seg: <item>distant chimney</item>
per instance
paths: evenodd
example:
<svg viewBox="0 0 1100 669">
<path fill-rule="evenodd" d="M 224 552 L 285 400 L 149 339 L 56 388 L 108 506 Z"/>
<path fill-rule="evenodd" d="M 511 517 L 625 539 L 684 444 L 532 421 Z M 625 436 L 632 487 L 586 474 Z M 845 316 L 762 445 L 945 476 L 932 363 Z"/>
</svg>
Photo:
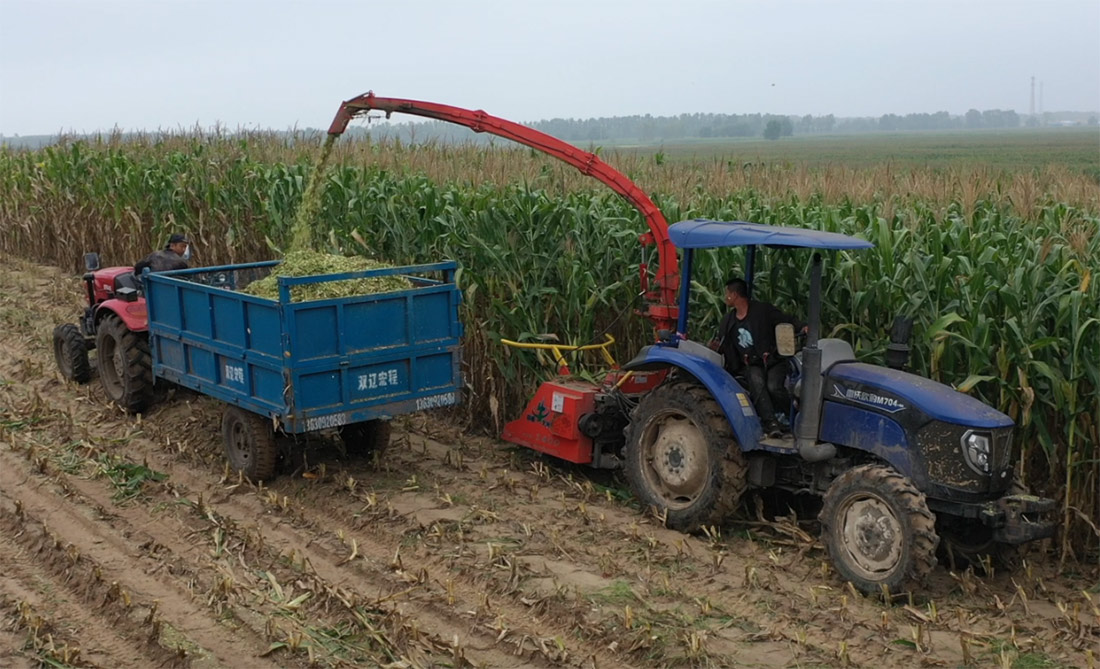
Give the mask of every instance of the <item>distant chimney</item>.
<svg viewBox="0 0 1100 669">
<path fill-rule="evenodd" d="M 1035 104 L 1035 78 L 1033 75 L 1031 78 L 1030 95 L 1030 99 L 1029 116 L 1034 119 L 1036 111 Z"/>
</svg>

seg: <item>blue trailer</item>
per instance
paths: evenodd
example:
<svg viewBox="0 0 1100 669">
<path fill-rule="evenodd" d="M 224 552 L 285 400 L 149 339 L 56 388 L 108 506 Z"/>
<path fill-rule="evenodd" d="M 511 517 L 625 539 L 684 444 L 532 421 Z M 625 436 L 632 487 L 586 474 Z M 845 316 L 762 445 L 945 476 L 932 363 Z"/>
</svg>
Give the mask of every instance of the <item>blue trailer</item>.
<svg viewBox="0 0 1100 669">
<path fill-rule="evenodd" d="M 230 465 L 256 481 L 272 477 L 276 464 L 275 432 L 298 434 L 336 428 L 350 450 L 369 451 L 383 448 L 389 443 L 389 420 L 394 416 L 455 405 L 461 400 L 459 292 L 455 282 L 455 261 L 316 276 L 278 278 L 278 299 L 270 299 L 241 292 L 249 283 L 271 273 L 279 261 L 209 267 L 143 274 L 139 285 L 131 272 L 98 269 L 98 256 L 89 258 L 89 308 L 82 323 L 85 346 L 75 340 L 62 349 L 69 368 L 79 371 L 87 364 L 85 348 L 99 348 L 97 363 L 103 385 L 113 402 L 135 414 L 152 402 L 152 383 L 162 379 L 226 402 L 222 430 Z M 408 279 L 409 289 L 309 301 L 291 301 L 293 289 L 311 284 L 396 275 Z"/>
</svg>

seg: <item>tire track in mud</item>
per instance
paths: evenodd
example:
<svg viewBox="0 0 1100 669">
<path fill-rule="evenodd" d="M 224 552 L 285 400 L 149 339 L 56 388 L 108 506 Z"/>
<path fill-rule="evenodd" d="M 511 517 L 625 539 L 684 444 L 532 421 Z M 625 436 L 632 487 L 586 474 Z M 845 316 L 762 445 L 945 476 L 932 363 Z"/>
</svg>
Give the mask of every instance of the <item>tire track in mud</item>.
<svg viewBox="0 0 1100 669">
<path fill-rule="evenodd" d="M 466 596 L 457 596 L 453 605 L 439 606 L 442 579 L 432 579 L 421 570 L 395 566 L 396 542 L 381 550 L 365 537 L 357 539 L 360 558 L 349 564 L 346 556 L 354 536 L 341 543 L 333 531 L 324 528 L 332 525 L 330 518 L 280 496 L 278 487 L 257 490 L 238 482 L 227 485 L 216 485 L 217 475 L 209 471 L 193 472 L 159 453 L 140 451 L 141 457 L 169 476 L 174 493 L 193 507 L 203 507 L 202 515 L 215 515 L 232 523 L 238 532 L 256 528 L 262 535 L 266 544 L 295 563 L 308 564 L 308 570 L 333 587 L 355 592 L 363 598 L 368 598 L 364 588 L 355 584 L 366 582 L 380 592 L 369 597 L 377 600 L 390 601 L 396 593 L 408 590 L 407 597 L 394 601 L 410 607 L 425 633 L 431 632 L 442 639 L 458 639 L 469 661 L 492 666 L 509 666 L 517 661 L 516 651 L 526 655 L 525 662 L 538 664 L 540 659 L 554 658 L 547 665 L 557 665 L 566 655 L 555 649 L 550 641 L 521 622 L 527 615 L 527 609 L 516 609 L 516 619 L 510 622 L 511 633 L 501 636 L 501 629 L 491 629 L 492 621 L 477 620 L 477 590 L 459 585 L 457 589 Z M 526 636 L 531 642 L 518 644 L 513 651 L 496 649 L 507 636 Z M 110 513 L 124 515 L 131 524 L 141 519 L 131 519 L 133 512 L 123 508 Z M 476 647 L 465 643 L 465 637 L 473 635 L 481 642 Z M 172 536 L 157 536 L 159 543 L 171 545 Z M 150 441 L 140 437 L 129 444 L 140 447 Z M 197 498 L 189 499 L 194 493 L 196 489 L 201 490 Z M 433 589 L 428 598 L 422 595 L 427 589 Z"/>
<path fill-rule="evenodd" d="M 259 497 L 250 494 L 236 495 L 219 491 L 210 483 L 218 478 L 205 470 L 196 475 L 175 465 L 144 438 L 139 436 L 127 441 L 127 447 L 135 449 L 130 455 L 141 458 L 168 473 L 176 495 L 185 486 L 203 488 L 215 498 L 215 503 L 203 503 L 201 493 L 195 501 L 183 496 L 179 501 L 205 509 L 204 513 L 232 518 L 233 522 L 241 527 L 257 526 L 263 534 L 266 543 L 303 562 L 308 562 L 312 571 L 344 588 L 360 574 L 350 573 L 340 567 L 340 558 L 335 552 L 318 550 L 310 545 L 320 546 L 318 537 L 300 534 L 279 517 L 270 518 Z M 176 534 L 169 527 L 167 535 L 161 526 L 168 518 L 162 513 L 158 519 L 151 519 L 143 510 L 124 507 L 110 507 L 109 494 L 101 485 L 70 478 L 65 484 L 70 504 L 75 496 L 72 490 L 77 489 L 90 499 L 86 505 L 94 508 L 94 512 L 102 517 L 121 516 L 127 528 L 138 528 L 155 536 L 155 541 L 145 540 L 140 545 L 172 546 L 177 554 L 186 554 L 190 547 L 177 545 Z M 513 655 L 490 648 L 500 640 L 494 635 L 483 640 L 487 647 L 471 648 L 457 641 L 469 633 L 465 626 L 454 624 L 455 611 L 433 611 L 433 607 L 421 606 L 416 616 L 429 624 L 423 627 L 424 633 L 434 630 L 438 645 L 464 654 L 467 662 L 495 666 L 509 666 L 517 661 Z M 376 568 L 368 574 L 376 581 L 393 581 L 391 588 L 408 585 L 403 579 L 393 575 L 394 569 Z M 100 419 L 100 424 L 109 429 L 116 424 L 120 432 L 126 427 L 126 420 Z M 182 535 L 203 531 L 185 528 L 178 531 Z M 78 421 L 83 410 L 77 409 Z"/>
<path fill-rule="evenodd" d="M 0 505 L 0 518 L 7 520 L 11 533 L 20 533 L 19 524 L 26 521 L 65 544 L 64 551 L 91 564 L 82 571 L 94 573 L 96 582 L 124 591 L 174 630 L 199 649 L 203 666 L 232 667 L 241 653 L 258 655 L 267 649 L 262 641 L 226 628 L 211 618 L 209 610 L 194 603 L 194 594 L 172 574 L 177 571 L 184 580 L 200 569 L 181 570 L 179 566 L 165 568 L 164 559 L 174 557 L 185 564 L 202 559 L 193 548 L 181 543 L 177 536 L 162 531 L 166 518 L 152 518 L 140 510 L 116 507 L 110 510 L 110 492 L 97 499 L 93 483 L 74 479 L 62 481 L 62 498 L 47 490 L 54 482 L 34 478 L 30 472 L 23 471 L 12 454 L 0 452 L 0 491 L 18 491 L 12 503 L 16 511 Z M 4 492 L 0 499 L 8 498 L 9 492 Z M 154 539 L 147 530 L 160 535 Z"/>
<path fill-rule="evenodd" d="M 21 656 L 31 666 L 38 666 L 47 657 L 54 659 L 67 659 L 70 665 L 99 667 L 138 666 L 148 662 L 149 658 L 134 650 L 132 641 L 119 636 L 113 628 L 102 629 L 98 607 L 73 596 L 55 582 L 56 577 L 36 564 L 24 549 L 14 541 L 0 541 L 0 563 L 4 576 L 0 581 L 0 627 L 10 630 L 7 645 L 0 634 L 0 648 L 20 648 L 19 652 L 9 657 Z M 10 666 L 9 658 L 0 650 L 0 666 Z"/>
<path fill-rule="evenodd" d="M 109 580 L 114 574 L 101 568 L 93 559 L 83 556 L 74 544 L 62 541 L 43 524 L 18 504 L 11 508 L 5 503 L 0 506 L 0 526 L 9 540 L 33 556 L 38 581 L 83 602 L 87 609 L 82 617 L 93 619 L 86 632 L 105 626 L 116 639 L 109 646 L 139 653 L 139 660 L 130 664 L 172 667 L 189 666 L 185 654 L 159 644 L 161 623 L 156 616 L 156 607 L 133 600 L 129 591 L 117 581 Z M 10 596 L 26 595 L 10 583 L 5 586 Z M 11 564 L 13 574 L 20 574 L 19 564 Z M 15 601 L 26 603 L 25 599 Z"/>
<path fill-rule="evenodd" d="M 998 574 L 993 578 L 976 578 L 972 573 L 952 574 L 942 564 L 924 592 L 913 601 L 887 607 L 875 598 L 864 598 L 838 579 L 816 540 L 790 523 L 731 523 L 731 527 L 764 526 L 756 541 L 733 537 L 708 540 L 663 529 L 655 520 L 624 509 L 621 504 L 609 504 L 586 483 L 574 482 L 570 474 L 554 476 L 555 496 L 538 494 L 544 504 L 571 507 L 560 500 L 566 496 L 576 501 L 572 515 L 588 523 L 593 512 L 608 520 L 597 534 L 609 543 L 637 544 L 639 530 L 655 554 L 662 552 L 666 564 L 695 564 L 675 580 L 683 599 L 699 602 L 713 597 L 733 611 L 750 606 L 750 620 L 764 629 L 747 637 L 784 639 L 794 648 L 809 646 L 817 651 L 818 660 L 877 666 L 883 656 L 908 648 L 950 664 L 963 663 L 987 649 L 1009 646 L 1011 654 L 1049 653 L 1072 666 L 1090 663 L 1100 645 L 1100 610 L 1097 606 L 1096 580 L 1059 578 L 1052 564 L 1035 564 L 1017 574 Z M 580 545 L 569 557 L 572 562 L 591 564 L 599 562 L 598 541 Z M 441 467 L 453 458 L 448 445 L 430 442 L 433 458 Z M 530 471 L 519 472 L 521 479 L 544 478 L 542 461 L 536 459 Z M 633 561 L 640 581 L 653 560 Z M 502 508 L 512 512 L 518 506 L 512 503 Z M 810 638 L 815 630 L 819 638 L 816 643 Z M 721 555 L 720 570 L 714 562 Z M 526 496 L 518 495 L 520 507 Z"/>
<path fill-rule="evenodd" d="M 107 510 L 109 492 L 100 484 L 54 473 L 55 479 L 35 481 L 37 486 L 61 485 L 68 506 L 85 508 L 78 517 L 63 524 L 73 532 L 88 536 L 94 548 L 85 541 L 78 542 L 81 551 L 92 551 L 104 565 L 104 552 L 115 555 L 111 562 L 128 561 L 131 567 L 146 567 L 128 571 L 130 588 L 147 593 L 152 590 L 148 573 L 173 573 L 176 595 L 187 600 L 205 597 L 211 602 L 217 594 L 232 602 L 226 608 L 239 614 L 245 623 L 231 631 L 209 619 L 211 613 L 200 608 L 184 606 L 159 590 L 156 602 L 172 601 L 172 606 L 160 605 L 159 614 L 171 617 L 179 632 L 186 635 L 189 644 L 201 647 L 203 656 L 217 655 L 221 665 L 234 667 L 239 654 L 256 659 L 266 654 L 268 645 L 260 635 L 271 633 L 254 611 L 242 610 L 230 587 L 218 590 L 226 581 L 240 585 L 248 576 L 238 571 L 234 576 L 223 566 L 214 566 L 206 556 L 214 551 L 229 551 L 234 539 L 253 553 L 250 561 L 239 557 L 241 568 L 252 562 L 254 572 L 262 572 L 274 588 L 280 592 L 298 577 L 291 568 L 275 566 L 277 562 L 300 563 L 303 571 L 318 573 L 326 570 L 343 582 L 355 575 L 337 573 L 336 562 L 308 549 L 304 552 L 297 548 L 314 542 L 312 538 L 293 536 L 289 542 L 279 537 L 287 534 L 277 517 L 273 523 L 260 523 L 253 533 L 250 508 L 236 518 L 242 525 L 227 520 L 227 504 L 215 506 L 204 502 L 201 495 L 191 501 L 175 483 L 144 501 L 186 510 L 179 516 L 166 511 L 152 519 L 143 508 L 114 506 Z M 468 662 L 503 666 L 512 662 L 481 661 L 479 651 L 470 651 L 436 636 L 434 652 L 443 649 Z M 0 489 L 11 489 L 17 466 L 12 455 L 0 454 Z M 343 597 L 353 596 L 347 583 L 335 587 L 320 578 L 307 593 L 325 589 Z M 19 504 L 33 506 L 36 511 L 50 503 L 40 495 L 28 494 L 25 480 Z M 193 545 L 184 541 L 189 537 L 201 537 Z M 285 636 L 290 639 L 301 630 L 290 630 Z M 215 537 L 213 546 L 206 543 L 211 533 Z M 163 570 L 165 560 L 174 564 Z M 416 666 L 436 663 L 430 659 Z M 268 525 L 271 533 L 265 534 L 263 525 Z M 254 509 L 263 517 L 263 508 Z M 252 603 L 252 609 L 264 608 Z"/>
<path fill-rule="evenodd" d="M 198 589 L 210 595 L 221 573 L 200 558 L 215 549 L 214 532 L 241 550 L 249 565 L 269 566 L 280 584 L 300 579 L 334 606 L 340 594 L 373 607 L 371 620 L 421 667 L 436 660 L 488 665 L 658 666 L 927 665 L 999 664 L 1030 654 L 1069 666 L 1087 666 L 1089 649 L 1100 646 L 1100 595 L 1084 592 L 1097 581 L 1056 575 L 1047 563 L 1020 574 L 982 579 L 937 568 L 924 600 L 887 606 L 849 591 L 833 574 L 815 540 L 794 523 L 732 523 L 721 537 L 686 537 L 629 508 L 575 469 L 448 430 L 426 420 L 403 421 L 390 454 L 376 466 L 306 445 L 308 466 L 299 460 L 268 485 L 258 488 L 223 478 L 216 402 L 183 394 L 154 408 L 141 422 L 109 410 L 97 386 L 81 387 L 58 383 L 47 344 L 52 321 L 20 323 L 0 314 L 13 329 L 0 346 L 0 376 L 23 386 L 0 390 L 0 420 L 39 420 L 0 435 L 0 442 L 39 433 L 37 452 L 22 459 L 29 476 L 38 458 L 56 458 L 59 446 L 77 439 L 168 474 L 168 483 L 150 487 L 146 499 L 131 507 L 114 505 L 103 482 L 67 477 L 68 485 L 79 493 L 61 502 L 116 519 L 103 533 L 135 527 L 198 579 Z M 244 619 L 261 647 L 273 639 L 262 623 L 272 604 L 250 591 L 224 604 Z M 65 292 L 16 276 L 29 292 Z M 45 310 L 59 322 L 72 318 L 63 303 Z M 264 595 L 270 588 L 252 579 L 247 586 Z M 278 663 L 303 658 L 279 651 Z M 148 510 L 176 502 L 169 510 Z"/>
</svg>

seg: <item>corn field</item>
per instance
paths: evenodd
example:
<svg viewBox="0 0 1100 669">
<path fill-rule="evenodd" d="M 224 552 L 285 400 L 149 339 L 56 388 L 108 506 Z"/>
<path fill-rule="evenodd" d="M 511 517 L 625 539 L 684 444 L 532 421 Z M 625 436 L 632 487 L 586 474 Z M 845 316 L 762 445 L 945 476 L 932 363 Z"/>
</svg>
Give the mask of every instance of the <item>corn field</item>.
<svg viewBox="0 0 1100 669">
<path fill-rule="evenodd" d="M 1096 551 L 1100 507 L 1100 281 L 1100 186 L 1085 176 L 1052 166 L 1027 173 L 993 172 L 980 166 L 920 171 L 742 164 L 728 159 L 675 165 L 625 154 L 604 157 L 649 191 L 670 222 L 697 217 L 816 228 L 856 235 L 875 242 L 875 249 L 826 257 L 823 331 L 850 340 L 861 358 L 880 362 L 895 313 L 915 317 L 911 366 L 919 373 L 949 383 L 1001 409 L 1017 421 L 1024 480 L 1062 501 L 1064 558 Z M 398 264 L 458 259 L 464 291 L 466 418 L 472 428 L 496 431 L 522 408 L 538 381 L 554 372 L 531 353 L 506 349 L 498 341 L 555 333 L 565 343 L 589 343 L 609 331 L 620 343 L 614 353 L 625 360 L 652 337 L 647 324 L 631 314 L 637 308 L 640 216 L 616 195 L 570 169 L 527 149 L 408 145 L 362 141 L 337 143 L 322 189 L 312 240 L 316 250 L 363 255 Z M 108 264 L 131 264 L 178 230 L 189 234 L 198 265 L 270 260 L 289 248 L 296 215 L 321 145 L 317 138 L 195 134 L 67 142 L 32 152 L 0 150 L 0 252 L 79 271 L 81 253 L 97 250 Z M 741 258 L 735 250 L 697 254 L 691 335 L 707 340 L 718 322 L 724 277 L 739 271 Z M 810 255 L 768 250 L 758 262 L 758 294 L 794 313 L 804 313 Z"/>
</svg>

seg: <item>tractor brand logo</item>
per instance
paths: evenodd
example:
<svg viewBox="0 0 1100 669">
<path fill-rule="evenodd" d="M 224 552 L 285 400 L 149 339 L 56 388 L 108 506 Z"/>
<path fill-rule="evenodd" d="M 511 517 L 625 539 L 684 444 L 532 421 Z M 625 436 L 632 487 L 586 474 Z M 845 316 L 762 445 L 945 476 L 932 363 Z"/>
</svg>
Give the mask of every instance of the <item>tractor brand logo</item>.
<svg viewBox="0 0 1100 669">
<path fill-rule="evenodd" d="M 906 406 L 894 398 L 889 397 L 850 388 L 843 388 L 834 384 L 834 396 L 861 404 L 893 413 L 906 409 Z"/>
<path fill-rule="evenodd" d="M 544 403 L 540 401 L 535 411 L 527 414 L 526 419 L 531 422 L 539 423 L 545 427 L 550 429 L 549 413 Z"/>
</svg>

